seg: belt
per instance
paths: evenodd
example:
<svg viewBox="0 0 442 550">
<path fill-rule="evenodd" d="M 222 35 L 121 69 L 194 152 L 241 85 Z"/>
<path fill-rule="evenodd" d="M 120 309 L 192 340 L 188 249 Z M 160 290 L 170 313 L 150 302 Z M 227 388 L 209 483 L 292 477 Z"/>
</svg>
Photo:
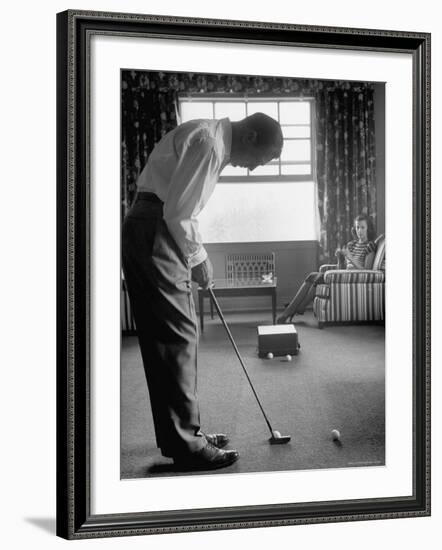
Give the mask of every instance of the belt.
<svg viewBox="0 0 442 550">
<path fill-rule="evenodd" d="M 156 194 L 149 192 L 138 192 L 136 196 L 137 200 L 143 200 L 155 203 L 163 204 L 163 203 Z"/>
</svg>

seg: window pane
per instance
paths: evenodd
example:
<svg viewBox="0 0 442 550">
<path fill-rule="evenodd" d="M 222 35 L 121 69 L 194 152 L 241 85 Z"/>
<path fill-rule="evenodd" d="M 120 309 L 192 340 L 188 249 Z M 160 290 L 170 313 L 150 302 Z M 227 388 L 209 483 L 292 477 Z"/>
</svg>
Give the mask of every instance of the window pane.
<svg viewBox="0 0 442 550">
<path fill-rule="evenodd" d="M 282 149 L 281 160 L 284 161 L 310 161 L 311 155 L 311 151 L 310 140 L 284 140 L 283 151 Z"/>
<path fill-rule="evenodd" d="M 233 166 L 229 164 L 224 167 L 224 168 L 221 173 L 221 176 L 246 176 L 247 174 L 247 169 L 239 167 L 233 167 Z"/>
<path fill-rule="evenodd" d="M 249 175 L 253 177 L 253 176 L 274 175 L 279 175 L 279 167 L 278 165 L 274 165 L 266 164 L 268 165 L 259 166 L 251 172 L 249 172 Z"/>
<path fill-rule="evenodd" d="M 278 119 L 278 111 L 276 102 L 262 102 L 248 101 L 248 116 L 257 112 L 261 112 L 275 119 Z"/>
<path fill-rule="evenodd" d="M 257 183 L 237 184 L 239 183 L 217 185 L 211 198 L 198 217 L 200 232 L 205 243 L 230 242 L 258 242 L 312 240 L 316 240 L 315 187 L 313 181 L 290 183 Z"/>
<path fill-rule="evenodd" d="M 300 164 L 298 165 L 282 165 L 281 168 L 281 174 L 284 175 L 307 175 L 311 174 L 311 165 L 309 164 Z"/>
<path fill-rule="evenodd" d="M 218 119 L 227 117 L 234 121 L 240 120 L 245 117 L 245 102 L 237 102 L 230 101 L 226 102 L 215 102 L 215 119 Z"/>
<path fill-rule="evenodd" d="M 180 110 L 181 112 L 182 121 L 185 122 L 189 120 L 201 118 L 213 118 L 213 111 L 212 102 L 188 101 L 182 101 Z"/>
<path fill-rule="evenodd" d="M 280 101 L 280 122 L 283 124 L 310 124 L 310 103 L 307 101 L 288 102 Z"/>
<path fill-rule="evenodd" d="M 287 138 L 310 138 L 311 134 L 310 130 L 310 126 L 283 126 L 282 128 L 284 137 Z"/>
</svg>

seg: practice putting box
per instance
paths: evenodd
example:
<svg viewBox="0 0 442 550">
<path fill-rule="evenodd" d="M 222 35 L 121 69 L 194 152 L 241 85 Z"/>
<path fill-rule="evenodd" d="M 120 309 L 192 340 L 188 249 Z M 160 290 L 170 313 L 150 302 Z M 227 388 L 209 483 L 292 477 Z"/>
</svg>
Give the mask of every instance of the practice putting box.
<svg viewBox="0 0 442 550">
<path fill-rule="evenodd" d="M 268 353 L 272 353 L 274 356 L 293 355 L 297 355 L 300 347 L 298 340 L 298 334 L 294 324 L 283 324 L 279 325 L 266 325 L 257 327 L 258 335 L 258 353 L 259 357 L 266 357 Z"/>
</svg>

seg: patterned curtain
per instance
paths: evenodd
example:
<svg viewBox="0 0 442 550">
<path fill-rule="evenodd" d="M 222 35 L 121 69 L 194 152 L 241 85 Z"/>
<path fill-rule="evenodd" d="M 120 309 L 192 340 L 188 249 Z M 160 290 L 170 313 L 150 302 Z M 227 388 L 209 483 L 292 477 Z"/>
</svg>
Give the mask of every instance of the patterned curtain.
<svg viewBox="0 0 442 550">
<path fill-rule="evenodd" d="M 321 224 L 320 245 L 321 243 L 320 261 L 333 261 L 336 248 L 342 246 L 351 239 L 351 227 L 354 219 L 359 213 L 369 214 L 376 228 L 376 191 L 373 86 L 365 83 L 329 83 L 316 92 L 317 123 L 316 134 L 317 139 L 316 158 L 318 202 Z"/>
<path fill-rule="evenodd" d="M 121 182 L 122 218 L 132 204 L 136 190 L 136 181 L 148 158 L 155 145 L 163 136 L 177 125 L 176 116 L 176 104 L 177 88 L 170 85 L 169 78 L 165 82 L 164 73 L 139 71 L 123 71 L 121 80 L 122 106 L 121 134 L 122 144 Z"/>
<path fill-rule="evenodd" d="M 152 72 L 145 71 L 122 71 L 122 160 L 121 175 L 123 216 L 132 203 L 136 189 L 136 181 L 154 146 L 162 136 L 177 125 L 176 115 L 178 93 L 238 93 L 255 97 L 261 94 L 290 97 L 314 97 L 316 106 L 316 162 L 318 203 L 321 227 L 320 234 L 320 261 L 333 260 L 335 248 L 350 240 L 350 230 L 353 218 L 359 213 L 369 214 L 376 223 L 376 196 L 373 85 L 369 83 L 232 75 Z"/>
</svg>

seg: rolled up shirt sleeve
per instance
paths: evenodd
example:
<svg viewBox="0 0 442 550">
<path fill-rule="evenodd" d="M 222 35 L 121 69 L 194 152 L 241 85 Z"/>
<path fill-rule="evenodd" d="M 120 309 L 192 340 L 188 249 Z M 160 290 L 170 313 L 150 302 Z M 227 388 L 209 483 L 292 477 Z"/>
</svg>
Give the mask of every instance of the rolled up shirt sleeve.
<svg viewBox="0 0 442 550">
<path fill-rule="evenodd" d="M 165 222 L 172 236 L 187 260 L 191 268 L 207 259 L 207 253 L 203 246 L 198 224 L 197 216 L 200 211 L 204 194 L 213 187 L 218 175 L 219 161 L 216 154 L 215 141 L 213 137 L 207 136 L 204 132 L 193 136 L 189 143 L 183 146 L 178 162 L 171 178 L 167 196 L 165 200 L 163 214 Z"/>
</svg>

